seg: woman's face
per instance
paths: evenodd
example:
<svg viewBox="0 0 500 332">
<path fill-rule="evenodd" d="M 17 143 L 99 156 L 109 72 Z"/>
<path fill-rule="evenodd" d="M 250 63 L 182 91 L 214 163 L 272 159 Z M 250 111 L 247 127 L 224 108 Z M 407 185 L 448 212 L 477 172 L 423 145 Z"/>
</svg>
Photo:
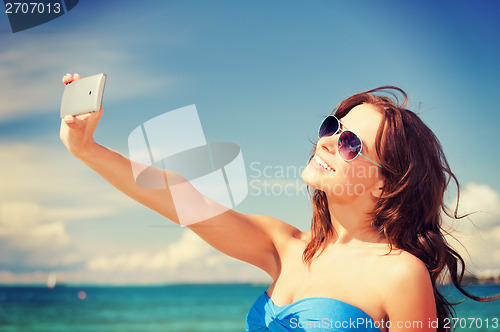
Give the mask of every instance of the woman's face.
<svg viewBox="0 0 500 332">
<path fill-rule="evenodd" d="M 324 191 L 328 198 L 333 196 L 337 199 L 349 199 L 370 194 L 377 195 L 383 184 L 383 177 L 381 173 L 381 168 L 360 155 L 352 161 L 344 161 L 338 153 L 338 141 L 341 131 L 334 135 L 320 138 L 316 146 L 315 154 L 302 173 L 303 180 L 311 187 Z M 361 153 L 379 164 L 375 149 L 375 140 L 377 131 L 382 120 L 382 114 L 376 107 L 370 104 L 361 104 L 351 109 L 349 113 L 340 119 L 343 130 L 349 130 L 356 134 L 362 141 L 363 146 Z"/>
</svg>

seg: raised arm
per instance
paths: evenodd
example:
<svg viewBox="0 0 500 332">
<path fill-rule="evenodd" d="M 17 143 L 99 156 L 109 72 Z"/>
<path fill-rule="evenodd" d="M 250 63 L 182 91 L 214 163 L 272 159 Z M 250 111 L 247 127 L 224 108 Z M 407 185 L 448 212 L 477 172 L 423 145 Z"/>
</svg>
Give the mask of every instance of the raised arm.
<svg viewBox="0 0 500 332">
<path fill-rule="evenodd" d="M 70 153 L 83 162 L 112 185 L 136 201 L 178 224 L 179 220 L 167 181 L 185 181 L 181 175 L 166 170 L 156 170 L 162 172 L 164 180 L 167 184 L 165 189 L 147 189 L 136 184 L 132 168 L 132 162 L 120 154 L 98 144 L 93 140 L 93 134 L 103 112 L 102 107 L 99 112 L 91 113 L 77 116 L 68 116 L 61 120 L 60 138 Z M 247 215 L 230 210 L 205 220 L 187 226 L 216 249 L 230 256 L 257 266 L 266 272 L 275 280 L 278 276 L 281 268 L 280 257 L 283 253 L 286 241 L 298 230 L 292 226 L 274 218 L 265 216 Z M 193 209 L 210 209 L 216 204 L 202 195 L 190 185 L 187 194 Z M 79 77 L 66 76 L 62 79 L 66 85 Z"/>
</svg>

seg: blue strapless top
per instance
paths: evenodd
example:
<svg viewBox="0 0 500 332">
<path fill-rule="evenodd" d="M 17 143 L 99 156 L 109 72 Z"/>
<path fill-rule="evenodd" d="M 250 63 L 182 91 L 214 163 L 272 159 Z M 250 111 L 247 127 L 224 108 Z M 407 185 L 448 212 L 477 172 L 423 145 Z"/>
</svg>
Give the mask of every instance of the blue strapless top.
<svg viewBox="0 0 500 332">
<path fill-rule="evenodd" d="M 255 302 L 250 309 L 245 320 L 246 324 L 246 331 L 255 332 L 288 332 L 293 331 L 297 332 L 330 331 L 353 331 L 382 332 L 379 328 L 375 327 L 375 323 L 371 317 L 360 309 L 354 306 L 336 299 L 323 297 L 315 297 L 302 299 L 290 304 L 282 306 L 275 305 L 265 291 Z"/>
</svg>

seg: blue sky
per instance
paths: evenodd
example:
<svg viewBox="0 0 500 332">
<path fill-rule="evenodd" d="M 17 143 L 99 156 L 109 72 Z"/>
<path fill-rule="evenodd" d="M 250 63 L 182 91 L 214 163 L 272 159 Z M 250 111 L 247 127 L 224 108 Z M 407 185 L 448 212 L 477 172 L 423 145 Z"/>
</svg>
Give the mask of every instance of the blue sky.
<svg viewBox="0 0 500 332">
<path fill-rule="evenodd" d="M 419 113 L 440 140 L 451 165 L 464 188 L 464 207 L 488 212 L 474 219 L 481 235 L 466 240 L 478 270 L 500 271 L 500 260 L 481 258 L 487 243 L 500 258 L 500 232 L 498 153 L 500 110 L 497 102 L 500 49 L 500 3 L 493 1 L 456 2 L 340 1 L 258 1 L 246 2 L 224 1 L 81 1 L 74 9 L 56 20 L 13 35 L 6 14 L 0 15 L 0 147 L 2 170 L 0 177 L 0 249 L 10 254 L 0 262 L 0 282 L 43 282 L 52 271 L 68 282 L 129 283 L 157 283 L 175 281 L 267 281 L 263 272 L 217 254 L 185 230 L 171 224 L 117 192 L 67 153 L 58 136 L 59 124 L 58 111 L 63 88 L 61 75 L 77 72 L 84 76 L 105 72 L 108 76 L 103 103 L 105 111 L 95 135 L 97 142 L 126 155 L 128 134 L 139 124 L 165 112 L 196 103 L 207 141 L 226 141 L 240 144 L 251 184 L 249 197 L 237 208 L 241 212 L 273 215 L 306 230 L 310 219 L 308 198 L 302 194 L 298 170 L 282 176 L 281 169 L 296 170 L 305 165 L 320 121 L 341 100 L 354 93 L 389 84 L 404 88 L 410 97 L 409 108 Z M 288 184 L 299 187 L 294 195 L 279 194 L 279 189 Z M 254 179 L 265 168 L 274 176 Z M 277 190 L 265 195 L 262 189 L 265 183 Z M 204 278 L 191 280 L 201 270 Z"/>
</svg>

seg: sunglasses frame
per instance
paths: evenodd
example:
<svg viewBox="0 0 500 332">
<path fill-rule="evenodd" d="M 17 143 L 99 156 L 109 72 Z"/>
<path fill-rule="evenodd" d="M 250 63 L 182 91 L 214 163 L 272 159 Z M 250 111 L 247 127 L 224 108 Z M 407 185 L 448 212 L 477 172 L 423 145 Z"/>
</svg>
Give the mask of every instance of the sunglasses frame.
<svg viewBox="0 0 500 332">
<path fill-rule="evenodd" d="M 359 151 L 356 156 L 349 160 L 343 158 L 341 153 L 340 152 L 340 136 L 339 137 L 337 146 L 337 150 L 339 154 L 339 155 L 343 160 L 348 162 L 353 160 L 355 159 L 360 155 L 369 161 L 381 168 L 383 168 L 381 165 L 361 153 L 363 147 L 363 143 L 360 137 L 353 132 L 352 131 L 347 129 L 345 130 L 341 129 L 341 124 L 344 128 L 348 128 L 334 115 L 332 114 L 328 116 L 322 121 L 322 122 L 318 130 L 318 138 L 333 136 L 340 132 L 341 136 L 344 132 L 349 132 L 353 134 L 354 136 L 358 138 L 361 144 L 361 147 Z M 320 136 L 321 128 L 325 122 L 329 117 L 332 117 L 337 121 L 338 127 L 335 133 L 334 133 L 330 135 L 326 135 Z"/>
</svg>

